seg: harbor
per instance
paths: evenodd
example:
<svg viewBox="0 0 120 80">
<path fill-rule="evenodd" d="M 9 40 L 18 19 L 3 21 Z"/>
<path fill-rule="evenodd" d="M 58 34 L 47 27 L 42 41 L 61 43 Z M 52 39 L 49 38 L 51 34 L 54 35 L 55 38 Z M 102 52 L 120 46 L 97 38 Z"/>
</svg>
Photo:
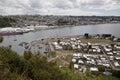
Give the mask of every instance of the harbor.
<svg viewBox="0 0 120 80">
<path fill-rule="evenodd" d="M 18 27 L 9 27 L 1 28 L 0 31 L 0 35 L 20 35 L 21 33 L 21 35 L 25 33 L 38 31 L 41 30 L 49 29 L 54 28 L 56 28 L 56 26 L 48 26 L 43 25 L 39 26 L 33 26 L 21 27 L 22 28 Z"/>
<path fill-rule="evenodd" d="M 24 42 L 31 43 L 32 41 L 45 39 L 48 38 L 53 38 L 65 36 L 69 36 L 82 35 L 85 33 L 94 34 L 92 35 L 97 34 L 101 34 L 105 33 L 107 34 L 111 34 L 117 37 L 120 37 L 120 33 L 119 31 L 120 29 L 119 24 L 103 24 L 99 25 L 91 25 L 87 26 L 89 25 L 85 26 L 87 25 L 82 26 L 66 27 L 59 28 L 49 29 L 44 29 L 36 31 L 29 32 L 21 35 L 7 35 L 3 36 L 4 40 L 3 41 L 0 45 L 3 46 L 1 45 L 7 46 L 12 45 L 12 49 L 19 53 L 21 55 L 22 55 L 25 49 L 22 47 L 18 45 L 22 42 Z M 41 48 L 40 51 L 41 53 L 45 53 L 44 52 Z M 109 27 L 109 31 L 108 29 Z"/>
</svg>

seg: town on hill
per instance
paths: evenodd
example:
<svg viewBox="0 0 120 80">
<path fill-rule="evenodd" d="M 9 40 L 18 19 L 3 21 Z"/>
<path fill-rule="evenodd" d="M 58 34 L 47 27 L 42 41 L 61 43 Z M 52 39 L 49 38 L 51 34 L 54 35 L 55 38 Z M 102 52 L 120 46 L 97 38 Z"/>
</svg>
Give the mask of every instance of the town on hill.
<svg viewBox="0 0 120 80">
<path fill-rule="evenodd" d="M 12 16 L 8 15 L 10 16 L 0 16 L 0 27 L 20 27 L 33 25 L 32 26 L 40 25 L 55 26 L 77 26 L 82 25 L 99 24 L 114 23 L 120 23 L 120 16 L 61 16 L 45 15 L 16 15 Z"/>
</svg>

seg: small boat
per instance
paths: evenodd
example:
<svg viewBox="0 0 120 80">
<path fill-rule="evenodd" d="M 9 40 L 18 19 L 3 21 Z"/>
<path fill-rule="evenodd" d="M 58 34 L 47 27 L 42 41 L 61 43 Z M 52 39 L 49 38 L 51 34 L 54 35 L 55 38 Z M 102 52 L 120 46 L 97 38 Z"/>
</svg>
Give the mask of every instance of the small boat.
<svg viewBox="0 0 120 80">
<path fill-rule="evenodd" d="M 39 49 L 42 49 L 42 47 L 39 47 Z"/>
<path fill-rule="evenodd" d="M 17 39 L 14 39 L 14 41 L 17 41 Z"/>
<path fill-rule="evenodd" d="M 28 49 L 29 47 L 30 46 L 25 46 L 25 49 Z"/>
<path fill-rule="evenodd" d="M 19 46 L 23 46 L 23 43 L 20 43 Z"/>
<path fill-rule="evenodd" d="M 29 44 L 30 43 L 24 42 L 22 42 L 18 45 L 21 46 L 25 46 Z"/>
</svg>

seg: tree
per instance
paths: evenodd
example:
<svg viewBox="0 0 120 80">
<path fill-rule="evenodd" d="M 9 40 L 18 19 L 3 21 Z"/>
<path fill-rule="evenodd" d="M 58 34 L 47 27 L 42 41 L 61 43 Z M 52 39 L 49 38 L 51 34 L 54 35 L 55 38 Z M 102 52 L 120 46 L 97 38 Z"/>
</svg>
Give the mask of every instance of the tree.
<svg viewBox="0 0 120 80">
<path fill-rule="evenodd" d="M 27 60 L 29 60 L 33 55 L 31 51 L 24 51 L 24 58 Z"/>
<path fill-rule="evenodd" d="M 115 37 L 116 36 L 112 36 L 111 39 L 113 41 Z"/>
<path fill-rule="evenodd" d="M 112 75 L 116 77 L 120 78 L 120 71 L 114 70 L 112 70 Z"/>
<path fill-rule="evenodd" d="M 57 42 L 60 43 L 61 41 L 59 38 Z"/>
<path fill-rule="evenodd" d="M 85 33 L 84 36 L 87 40 L 89 38 L 89 34 L 87 33 Z"/>
<path fill-rule="evenodd" d="M 69 65 L 69 69 L 73 70 L 71 69 L 75 68 L 73 66 L 73 62 L 71 61 Z"/>
<path fill-rule="evenodd" d="M 111 44 L 111 47 L 114 48 L 114 44 Z"/>
<path fill-rule="evenodd" d="M 102 72 L 106 71 L 105 70 L 105 67 L 103 66 L 98 66 L 98 70 Z"/>
<path fill-rule="evenodd" d="M 4 42 L 3 41 L 3 37 L 1 35 L 0 37 L 0 43 Z"/>
</svg>

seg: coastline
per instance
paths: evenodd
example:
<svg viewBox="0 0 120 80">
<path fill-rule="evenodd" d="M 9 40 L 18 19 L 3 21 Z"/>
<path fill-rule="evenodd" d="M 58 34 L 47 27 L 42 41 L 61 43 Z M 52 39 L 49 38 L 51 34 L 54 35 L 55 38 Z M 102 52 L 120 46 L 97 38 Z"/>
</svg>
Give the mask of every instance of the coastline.
<svg viewBox="0 0 120 80">
<path fill-rule="evenodd" d="M 56 26 L 39 25 L 39 26 L 27 26 L 27 27 L 20 28 L 21 32 L 18 33 L 18 34 L 17 34 L 17 32 L 15 33 L 15 30 L 14 33 L 12 33 L 13 31 L 8 31 L 8 32 L 5 32 L 5 31 L 2 32 L 1 30 L 0 33 L 2 36 L 5 36 L 7 35 L 10 36 L 10 35 L 22 35 L 22 34 L 25 34 L 29 32 L 36 32 L 36 31 L 41 31 L 41 30 L 49 30 L 49 29 L 65 28 L 65 27 L 75 27 L 75 26 L 89 26 L 90 25 L 120 24 L 120 23 L 100 23 L 100 24 L 83 24 L 83 25 L 61 25 L 61 26 L 58 26 L 58 25 Z M 5 29 L 5 28 L 0 28 L 0 30 Z M 8 27 L 8 28 L 15 28 L 15 27 Z M 16 27 L 16 29 L 20 27 Z M 19 34 L 19 33 L 22 33 L 22 34 Z M 10 32 L 11 34 L 9 34 Z M 4 33 L 6 33 L 4 34 Z M 7 27 L 6 27 L 7 28 Z M 7 34 L 8 33 L 8 34 Z"/>
</svg>

